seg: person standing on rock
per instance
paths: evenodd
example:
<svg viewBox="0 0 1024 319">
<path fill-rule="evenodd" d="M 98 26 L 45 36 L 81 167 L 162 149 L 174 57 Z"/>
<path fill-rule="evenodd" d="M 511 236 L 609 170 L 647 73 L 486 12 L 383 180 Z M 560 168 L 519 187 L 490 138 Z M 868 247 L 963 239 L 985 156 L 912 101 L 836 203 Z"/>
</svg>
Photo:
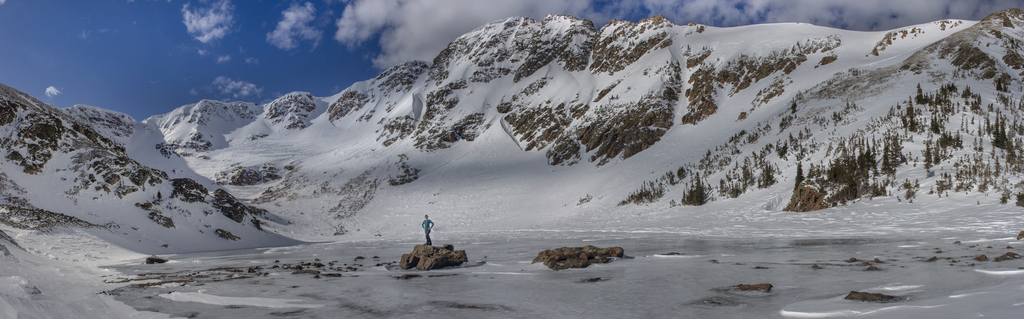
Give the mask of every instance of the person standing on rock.
<svg viewBox="0 0 1024 319">
<path fill-rule="evenodd" d="M 430 234 L 431 230 L 434 225 L 434 223 L 430 220 L 428 215 L 425 215 L 425 219 L 422 224 L 423 229 L 424 227 L 426 238 L 426 245 L 432 245 L 432 240 L 431 242 Z"/>
</svg>

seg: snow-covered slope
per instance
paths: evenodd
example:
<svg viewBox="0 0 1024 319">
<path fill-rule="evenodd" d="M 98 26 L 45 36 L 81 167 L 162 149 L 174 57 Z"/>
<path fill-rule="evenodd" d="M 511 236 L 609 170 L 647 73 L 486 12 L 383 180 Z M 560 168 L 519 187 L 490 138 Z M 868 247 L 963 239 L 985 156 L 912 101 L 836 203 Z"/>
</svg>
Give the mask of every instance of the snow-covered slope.
<svg viewBox="0 0 1024 319">
<path fill-rule="evenodd" d="M 0 219 L 5 225 L 47 232 L 66 227 L 82 228 L 99 237 L 130 249 L 149 253 L 211 250 L 272 245 L 295 242 L 289 239 L 262 231 L 261 222 L 274 220 L 273 214 L 257 208 L 245 206 L 229 193 L 186 177 L 169 176 L 167 172 L 141 164 L 126 153 L 129 136 L 141 135 L 135 121 L 123 115 L 91 107 L 79 106 L 62 111 L 8 87 L 0 85 L 0 136 L 5 160 L 0 161 Z"/>
<path fill-rule="evenodd" d="M 442 214 L 445 227 L 470 230 L 577 227 L 597 227 L 596 221 L 617 221 L 621 227 L 646 227 L 628 221 L 629 216 L 668 212 L 696 216 L 717 206 L 772 211 L 811 211 L 882 196 L 902 200 L 951 200 L 950 193 L 1012 205 L 1022 192 L 1020 101 L 1024 12 L 1014 9 L 996 13 L 980 22 L 945 20 L 881 32 L 847 31 L 794 22 L 721 28 L 696 24 L 678 25 L 660 16 L 636 22 L 613 21 L 597 30 L 590 21 L 559 15 L 540 20 L 514 17 L 487 24 L 455 40 L 433 60 L 402 63 L 327 98 L 296 91 L 265 105 L 204 100 L 137 123 L 121 114 L 81 105 L 66 110 L 68 132 L 76 125 L 90 128 L 95 140 L 161 178 L 151 185 L 80 186 L 95 169 L 72 165 L 81 147 L 66 146 L 52 161 L 8 155 L 3 167 L 8 180 L 22 188 L 76 189 L 77 194 L 53 202 L 12 194 L 41 209 L 73 216 L 97 225 L 113 222 L 123 226 L 110 234 L 135 239 L 122 229 L 139 226 L 164 235 L 147 235 L 150 250 L 185 240 L 146 217 L 134 204 L 175 197 L 169 181 L 184 177 L 204 187 L 206 202 L 219 187 L 251 206 L 267 211 L 261 228 L 296 239 L 317 240 L 345 235 L 352 239 L 405 234 L 423 213 Z M 204 202 L 164 206 L 206 236 L 215 228 Z M 12 138 L 6 145 L 22 145 L 27 126 L 14 123 L 3 126 Z M 123 186 L 138 189 L 115 198 Z M 18 120 L 29 116 L 23 111 L 15 111 Z M 21 103 L 48 110 L 41 103 Z M 143 215 L 130 221 L 120 216 Z"/>
</svg>

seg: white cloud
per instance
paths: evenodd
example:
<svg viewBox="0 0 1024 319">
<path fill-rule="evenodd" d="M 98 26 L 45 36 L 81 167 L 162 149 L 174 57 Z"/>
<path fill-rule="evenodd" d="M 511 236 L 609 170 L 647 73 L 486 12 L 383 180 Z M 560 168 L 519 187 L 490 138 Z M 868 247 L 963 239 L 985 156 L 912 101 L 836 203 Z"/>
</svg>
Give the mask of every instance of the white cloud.
<svg viewBox="0 0 1024 319">
<path fill-rule="evenodd" d="M 234 8 L 231 4 L 229 0 L 222 0 L 214 2 L 210 7 L 204 8 L 196 8 L 191 11 L 189 7 L 190 3 L 186 3 L 182 9 L 184 23 L 190 36 L 203 43 L 208 43 L 222 38 L 231 32 L 234 22 L 233 12 Z"/>
<path fill-rule="evenodd" d="M 255 58 L 249 57 L 248 56 L 245 60 L 246 63 L 249 64 L 254 64 L 258 65 L 259 64 L 259 60 Z"/>
<path fill-rule="evenodd" d="M 380 54 L 373 58 L 374 67 L 383 68 L 409 60 L 430 60 L 448 44 L 459 36 L 489 22 L 513 16 L 525 16 L 542 19 L 548 13 L 565 13 L 602 22 L 607 20 L 607 14 L 592 10 L 593 0 L 531 0 L 509 1 L 443 0 L 354 0 L 347 3 L 341 17 L 336 22 L 338 29 L 335 40 L 351 48 L 361 45 L 366 41 L 376 37 L 381 50 Z"/>
<path fill-rule="evenodd" d="M 208 51 L 203 49 L 197 49 L 197 53 L 201 56 L 206 56 L 204 55 L 208 54 Z"/>
<path fill-rule="evenodd" d="M 59 95 L 63 92 L 62 91 L 53 86 L 50 86 L 45 89 L 45 95 L 48 97 L 52 98 L 54 96 Z M 0 0 L 0 4 L 2 4 L 2 0 Z"/>
<path fill-rule="evenodd" d="M 231 60 L 231 56 L 229 55 L 224 55 L 226 56 L 221 56 L 217 59 L 217 63 L 225 63 L 230 61 Z"/>
<path fill-rule="evenodd" d="M 1013 7 L 1024 5 L 1024 1 L 1016 0 L 962 1 L 948 0 L 905 0 L 901 1 L 875 0 L 848 1 L 842 0 L 800 0 L 796 1 L 774 0 L 700 0 L 679 2 L 662 0 L 640 0 L 635 2 L 650 12 L 661 14 L 678 23 L 696 22 L 721 26 L 732 26 L 756 23 L 787 22 L 804 22 L 825 26 L 855 30 L 887 30 L 949 18 L 956 19 L 979 20 L 991 13 Z"/>
<path fill-rule="evenodd" d="M 316 12 L 312 3 L 306 2 L 304 5 L 292 4 L 291 7 L 282 12 L 283 18 L 277 25 L 275 30 L 267 34 L 267 42 L 283 50 L 290 50 L 298 47 L 297 40 L 306 40 L 313 41 L 313 48 L 317 46 L 322 37 L 322 31 L 311 25 L 316 17 Z"/>
<path fill-rule="evenodd" d="M 235 81 L 230 78 L 223 76 L 219 76 L 212 83 L 212 87 L 222 95 L 229 95 L 235 98 L 245 98 L 253 96 L 259 97 L 263 91 L 263 87 L 258 87 L 254 84 L 242 81 Z"/>
<path fill-rule="evenodd" d="M 190 88 L 189 94 L 194 96 L 198 95 L 198 91 L 194 88 L 192 88 L 191 90 Z"/>
<path fill-rule="evenodd" d="M 523 16 L 540 19 L 547 14 L 566 14 L 592 20 L 598 28 L 612 18 L 643 17 L 661 14 L 678 24 L 694 22 L 718 26 L 733 26 L 757 23 L 784 22 L 804 22 L 825 26 L 856 30 L 884 30 L 949 18 L 978 20 L 993 12 L 1013 7 L 1024 7 L 1024 0 L 959 1 L 955 0 L 855 0 L 626 0 L 616 1 L 594 0 L 530 0 L 508 1 L 446 0 L 348 0 L 341 17 L 336 22 L 338 29 L 334 37 L 336 41 L 351 48 L 362 45 L 367 41 L 377 41 L 381 52 L 373 58 L 374 67 L 383 69 L 395 64 L 411 60 L 430 60 L 448 44 L 459 36 L 489 22 L 513 16 Z"/>
<path fill-rule="evenodd" d="M 0 5 L 3 5 L 4 4 L 6 0 L 0 0 Z"/>
</svg>

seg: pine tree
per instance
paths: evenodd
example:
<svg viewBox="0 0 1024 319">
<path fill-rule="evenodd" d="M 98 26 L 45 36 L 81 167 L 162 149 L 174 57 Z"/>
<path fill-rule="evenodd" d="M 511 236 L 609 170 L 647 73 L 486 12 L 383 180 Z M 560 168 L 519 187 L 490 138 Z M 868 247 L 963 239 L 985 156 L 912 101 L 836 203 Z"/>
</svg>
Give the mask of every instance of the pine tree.
<svg viewBox="0 0 1024 319">
<path fill-rule="evenodd" d="M 691 181 L 691 185 L 689 189 L 685 191 L 682 200 L 683 205 L 699 206 L 707 203 L 710 197 L 709 191 L 700 177 L 700 173 L 695 173 Z"/>
<path fill-rule="evenodd" d="M 923 156 L 925 160 L 924 165 L 926 169 L 926 171 L 930 170 L 933 164 L 932 157 L 932 151 L 933 153 L 931 146 L 932 143 L 929 141 L 925 143 L 926 148 L 925 148 Z"/>
<path fill-rule="evenodd" d="M 802 162 L 798 162 L 798 164 L 795 181 L 794 186 L 794 191 L 795 191 L 799 190 L 805 177 L 804 176 L 802 165 Z"/>
</svg>

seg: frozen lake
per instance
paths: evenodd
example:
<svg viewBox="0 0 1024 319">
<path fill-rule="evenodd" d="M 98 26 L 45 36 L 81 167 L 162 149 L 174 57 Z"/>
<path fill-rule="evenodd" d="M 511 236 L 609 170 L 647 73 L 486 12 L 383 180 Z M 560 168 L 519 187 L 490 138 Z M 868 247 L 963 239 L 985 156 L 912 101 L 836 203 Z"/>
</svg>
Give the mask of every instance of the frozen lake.
<svg viewBox="0 0 1024 319">
<path fill-rule="evenodd" d="M 420 242 L 387 240 L 343 243 L 323 243 L 288 247 L 174 255 L 167 264 L 148 265 L 137 263 L 104 266 L 123 275 L 104 277 L 114 298 L 136 309 L 192 318 L 384 318 L 444 317 L 559 318 L 599 317 L 642 318 L 886 317 L 898 314 L 916 314 L 924 317 L 968 311 L 957 305 L 967 301 L 973 308 L 987 306 L 967 290 L 982 288 L 986 293 L 1023 288 L 1017 268 L 1024 265 L 1021 259 L 993 263 L 992 259 L 1009 251 L 1019 251 L 1020 243 L 1012 238 L 962 239 L 959 245 L 949 238 L 922 237 L 780 238 L 739 240 L 694 238 L 686 235 L 651 232 L 555 232 L 529 231 L 450 234 L 435 237 L 434 244 L 450 243 L 467 252 L 470 262 L 461 267 L 430 271 L 402 270 L 396 266 L 400 256 Z M 626 257 L 584 269 L 556 271 L 530 261 L 542 250 L 585 245 L 624 247 Z M 906 298 L 894 303 L 871 303 L 841 299 L 852 290 L 884 293 Z M 341 277 L 315 277 L 311 274 L 292 274 L 292 270 L 272 267 L 312 262 L 317 259 L 326 266 L 317 269 L 326 273 L 341 273 Z M 730 286 L 762 283 L 775 285 L 770 293 L 739 291 Z M 1003 311 L 1020 311 L 1023 304 L 1019 294 L 1009 300 L 1019 303 L 997 306 Z M 866 272 L 865 260 L 882 270 Z M 998 288 L 1010 278 L 1018 280 L 1008 288 Z M 980 254 L 988 255 L 988 263 L 973 260 Z M 394 278 L 408 273 L 421 276 L 407 279 Z M 257 277 L 246 269 L 258 265 Z"/>
</svg>

